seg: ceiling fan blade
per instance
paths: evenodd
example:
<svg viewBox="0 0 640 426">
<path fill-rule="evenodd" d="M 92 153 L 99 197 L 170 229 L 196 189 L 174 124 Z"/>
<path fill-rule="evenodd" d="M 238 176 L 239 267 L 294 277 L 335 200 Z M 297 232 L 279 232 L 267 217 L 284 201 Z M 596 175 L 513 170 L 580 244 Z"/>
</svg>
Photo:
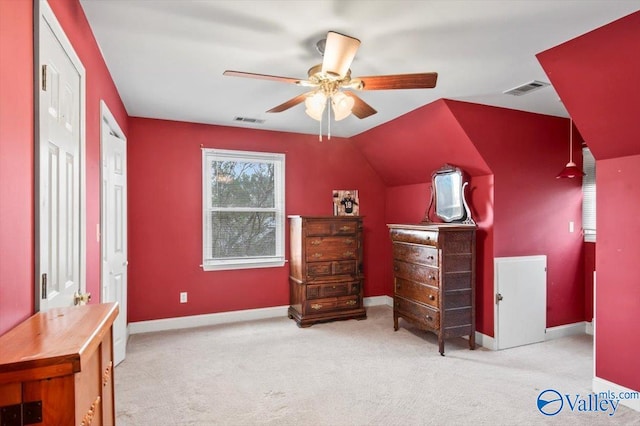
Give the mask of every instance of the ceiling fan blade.
<svg viewBox="0 0 640 426">
<path fill-rule="evenodd" d="M 352 109 L 352 113 L 358 118 L 363 119 L 369 116 L 373 115 L 377 113 L 377 111 L 359 97 L 353 93 L 348 91 L 342 92 L 347 96 L 351 97 L 354 101 L 354 105 Z"/>
<path fill-rule="evenodd" d="M 363 84 L 362 90 L 378 90 L 401 89 L 416 89 L 435 88 L 438 74 L 434 72 L 429 73 L 404 74 L 377 76 L 358 77 L 353 80 L 360 80 Z"/>
<path fill-rule="evenodd" d="M 322 72 L 334 74 L 344 78 L 349 69 L 360 44 L 360 40 L 336 32 L 330 31 L 327 36 L 322 67 Z"/>
<path fill-rule="evenodd" d="M 305 101 L 306 97 L 313 92 L 306 92 L 291 99 L 267 111 L 269 113 L 273 113 L 282 112 Z"/>
<path fill-rule="evenodd" d="M 275 81 L 294 84 L 300 84 L 302 80 L 296 78 L 276 76 L 261 74 L 245 72 L 229 70 L 225 70 L 223 75 L 258 79 Z"/>
</svg>

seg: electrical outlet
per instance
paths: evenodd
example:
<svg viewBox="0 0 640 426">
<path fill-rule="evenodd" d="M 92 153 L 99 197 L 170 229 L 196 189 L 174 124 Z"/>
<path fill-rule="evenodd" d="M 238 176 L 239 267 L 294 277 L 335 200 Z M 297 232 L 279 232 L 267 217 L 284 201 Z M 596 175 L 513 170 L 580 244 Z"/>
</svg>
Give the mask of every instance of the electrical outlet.
<svg viewBox="0 0 640 426">
<path fill-rule="evenodd" d="M 181 292 L 180 295 L 180 303 L 187 303 L 188 299 L 187 294 L 187 292 Z"/>
<path fill-rule="evenodd" d="M 569 221 L 569 232 L 572 233 L 574 232 L 574 223 L 573 221 Z"/>
</svg>

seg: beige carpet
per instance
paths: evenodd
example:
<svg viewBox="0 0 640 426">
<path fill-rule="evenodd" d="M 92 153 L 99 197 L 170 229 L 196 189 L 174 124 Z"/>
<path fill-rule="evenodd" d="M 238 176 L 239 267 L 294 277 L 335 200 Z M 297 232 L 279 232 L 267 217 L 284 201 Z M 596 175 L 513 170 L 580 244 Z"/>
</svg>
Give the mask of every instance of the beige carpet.
<svg viewBox="0 0 640 426">
<path fill-rule="evenodd" d="M 536 400 L 541 391 L 552 387 L 562 394 L 588 396 L 593 373 L 591 337 L 586 334 L 502 351 L 491 351 L 481 348 L 471 352 L 463 339 L 447 340 L 444 357 L 439 356 L 435 335 L 410 328 L 402 320 L 399 332 L 393 332 L 391 307 L 368 307 L 368 319 L 361 321 L 350 320 L 316 325 L 300 330 L 291 319 L 282 318 L 173 331 L 133 335 L 129 342 L 126 360 L 115 369 L 117 421 L 119 425 L 360 425 L 563 424 L 640 425 L 640 413 L 619 405 L 613 417 L 601 412 L 571 412 L 567 405 L 554 417 L 543 416 L 537 409 Z"/>
</svg>

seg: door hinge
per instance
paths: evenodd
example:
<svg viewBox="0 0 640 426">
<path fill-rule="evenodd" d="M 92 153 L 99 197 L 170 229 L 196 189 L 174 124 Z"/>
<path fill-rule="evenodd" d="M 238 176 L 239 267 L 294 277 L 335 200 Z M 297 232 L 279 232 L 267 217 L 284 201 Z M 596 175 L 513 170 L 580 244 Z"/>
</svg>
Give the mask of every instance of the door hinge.
<svg viewBox="0 0 640 426">
<path fill-rule="evenodd" d="M 45 64 L 43 65 L 42 66 L 42 89 L 43 91 L 47 91 L 47 65 Z"/>
<path fill-rule="evenodd" d="M 499 293 L 497 293 L 496 296 L 496 304 L 497 304 L 501 301 L 503 300 L 503 296 Z"/>
<path fill-rule="evenodd" d="M 45 273 L 43 273 L 41 279 L 41 299 L 46 299 L 47 297 L 47 274 Z"/>
</svg>

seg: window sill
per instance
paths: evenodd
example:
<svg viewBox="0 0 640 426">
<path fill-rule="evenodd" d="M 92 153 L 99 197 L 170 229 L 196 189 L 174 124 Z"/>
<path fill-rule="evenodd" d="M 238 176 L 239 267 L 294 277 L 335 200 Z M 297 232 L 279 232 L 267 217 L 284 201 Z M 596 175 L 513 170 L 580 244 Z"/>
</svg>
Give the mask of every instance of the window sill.
<svg viewBox="0 0 640 426">
<path fill-rule="evenodd" d="M 226 261 L 211 262 L 201 265 L 204 271 L 234 270 L 241 269 L 267 268 L 274 267 L 282 267 L 287 262 L 282 258 L 275 258 L 277 259 L 258 260 L 254 259 L 250 261 L 245 260 L 241 261 L 226 260 Z"/>
</svg>

